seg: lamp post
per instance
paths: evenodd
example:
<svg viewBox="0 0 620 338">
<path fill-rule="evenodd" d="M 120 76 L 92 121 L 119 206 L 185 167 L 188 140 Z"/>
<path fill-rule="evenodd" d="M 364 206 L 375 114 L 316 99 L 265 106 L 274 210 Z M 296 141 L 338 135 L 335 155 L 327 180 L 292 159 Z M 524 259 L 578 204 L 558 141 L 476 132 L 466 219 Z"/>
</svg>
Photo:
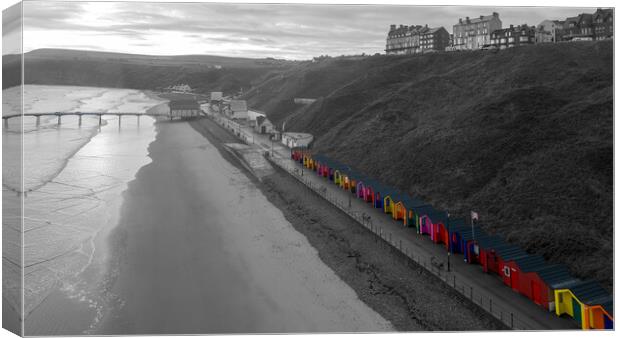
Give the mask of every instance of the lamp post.
<svg viewBox="0 0 620 338">
<path fill-rule="evenodd" d="M 450 218 L 449 212 L 447 212 L 447 220 L 448 244 L 447 263 L 447 271 L 450 272 L 450 259 L 452 248 L 452 243 L 450 231 L 450 221 L 449 216 Z"/>
</svg>

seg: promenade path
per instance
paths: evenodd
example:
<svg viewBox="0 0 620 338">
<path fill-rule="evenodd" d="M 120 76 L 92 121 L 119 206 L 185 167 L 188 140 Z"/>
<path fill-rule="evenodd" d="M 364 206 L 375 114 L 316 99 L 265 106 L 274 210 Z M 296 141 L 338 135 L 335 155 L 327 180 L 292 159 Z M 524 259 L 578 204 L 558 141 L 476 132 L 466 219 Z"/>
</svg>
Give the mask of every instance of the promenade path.
<svg viewBox="0 0 620 338">
<path fill-rule="evenodd" d="M 538 306 L 529 299 L 505 285 L 497 275 L 484 273 L 481 266 L 466 263 L 460 253 L 449 257 L 443 245 L 434 244 L 426 235 L 420 235 L 412 228 L 403 227 L 402 222 L 395 221 L 380 209 L 372 208 L 369 204 L 340 188 L 328 180 L 307 169 L 303 170 L 301 165 L 290 159 L 290 149 L 279 142 L 272 142 L 267 135 L 255 133 L 252 128 L 241 125 L 215 114 L 208 114 L 211 118 L 249 144 L 253 144 L 265 151 L 272 152 L 274 162 L 329 201 L 388 243 L 395 249 L 421 265 L 468 298 L 511 328 L 519 330 L 577 330 L 578 327 L 574 321 L 568 318 L 560 317 Z M 446 270 L 450 259 L 450 271 Z M 370 220 L 361 216 L 370 216 Z"/>
</svg>

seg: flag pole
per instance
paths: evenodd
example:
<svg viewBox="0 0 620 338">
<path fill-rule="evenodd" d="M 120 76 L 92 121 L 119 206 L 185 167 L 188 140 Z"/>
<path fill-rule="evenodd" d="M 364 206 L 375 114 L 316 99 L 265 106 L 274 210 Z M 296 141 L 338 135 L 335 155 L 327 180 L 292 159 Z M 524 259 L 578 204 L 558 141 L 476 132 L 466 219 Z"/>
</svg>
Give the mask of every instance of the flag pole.
<svg viewBox="0 0 620 338">
<path fill-rule="evenodd" d="M 471 217 L 472 215 L 470 214 L 471 224 L 472 238 L 475 242 L 475 237 L 474 226 L 473 217 Z"/>
</svg>

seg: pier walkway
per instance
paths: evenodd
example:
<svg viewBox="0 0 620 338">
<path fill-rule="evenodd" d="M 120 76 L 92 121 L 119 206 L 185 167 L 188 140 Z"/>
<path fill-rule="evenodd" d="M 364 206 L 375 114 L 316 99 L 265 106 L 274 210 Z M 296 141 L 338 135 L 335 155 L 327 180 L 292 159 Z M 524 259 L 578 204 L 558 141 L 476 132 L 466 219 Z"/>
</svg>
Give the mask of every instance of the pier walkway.
<svg viewBox="0 0 620 338">
<path fill-rule="evenodd" d="M 62 121 L 61 118 L 64 116 L 78 116 L 78 124 L 81 125 L 82 123 L 82 116 L 99 116 L 99 125 L 103 124 L 102 123 L 102 116 L 107 115 L 117 116 L 119 119 L 119 125 L 121 124 L 121 120 L 123 116 L 136 116 L 139 120 L 140 116 L 169 116 L 169 114 L 138 113 L 136 112 L 78 112 L 53 112 L 31 113 L 14 114 L 2 116 L 2 118 L 4 121 L 4 125 L 5 129 L 8 128 L 8 123 L 9 119 L 23 117 L 35 117 L 37 127 L 40 123 L 40 116 L 57 116 L 57 123 L 60 125 Z"/>
<path fill-rule="evenodd" d="M 268 135 L 254 133 L 252 128 L 240 125 L 217 114 L 208 113 L 209 117 L 236 135 L 248 144 L 255 144 L 265 152 L 269 152 L 274 163 L 288 172 L 316 193 L 350 216 L 391 246 L 395 251 L 422 266 L 467 298 L 511 328 L 518 330 L 578 330 L 575 322 L 567 318 L 557 317 L 554 312 L 549 312 L 535 304 L 530 300 L 503 284 L 498 276 L 484 273 L 481 266 L 466 263 L 460 253 L 449 257 L 443 246 L 435 244 L 424 235 L 417 234 L 415 229 L 404 227 L 401 222 L 395 221 L 381 210 L 370 207 L 367 203 L 329 181 L 304 168 L 298 163 L 290 159 L 290 149 L 280 143 L 270 140 Z M 450 259 L 450 271 L 446 270 Z"/>
</svg>

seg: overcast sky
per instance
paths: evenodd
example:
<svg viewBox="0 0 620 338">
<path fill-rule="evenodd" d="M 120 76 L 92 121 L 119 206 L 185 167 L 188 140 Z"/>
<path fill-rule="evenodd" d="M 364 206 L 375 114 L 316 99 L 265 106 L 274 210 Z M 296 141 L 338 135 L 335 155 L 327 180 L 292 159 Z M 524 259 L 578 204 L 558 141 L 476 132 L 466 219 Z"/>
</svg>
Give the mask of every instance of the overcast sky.
<svg viewBox="0 0 620 338">
<path fill-rule="evenodd" d="M 116 2 L 80 2 L 26 1 L 24 5 L 24 51 L 42 48 L 61 48 L 162 55 L 201 54 L 253 57 L 271 57 L 293 59 L 306 59 L 323 54 L 333 55 L 383 52 L 387 32 L 390 24 L 443 26 L 450 32 L 460 17 L 488 15 L 494 11 L 499 12 L 503 26 L 526 23 L 533 26 L 545 19 L 562 19 L 584 12 L 593 12 L 596 8 L 556 7 L 479 7 L 447 6 L 442 7 L 349 5 L 290 5 Z M 5 12 L 3 23 L 3 36 L 7 41 L 16 40 L 19 25 L 9 21 Z M 3 54 L 16 51 L 3 44 Z"/>
</svg>

